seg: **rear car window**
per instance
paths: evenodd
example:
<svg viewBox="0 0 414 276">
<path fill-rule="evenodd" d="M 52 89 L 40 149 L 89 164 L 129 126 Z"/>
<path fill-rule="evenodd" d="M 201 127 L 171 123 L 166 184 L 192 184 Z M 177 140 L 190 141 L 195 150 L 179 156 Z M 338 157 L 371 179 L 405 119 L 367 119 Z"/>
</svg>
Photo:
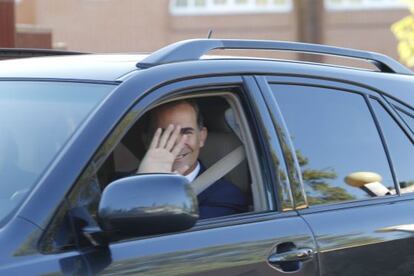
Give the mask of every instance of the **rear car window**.
<svg viewBox="0 0 414 276">
<path fill-rule="evenodd" d="M 414 164 L 414 147 L 412 143 L 397 123 L 378 100 L 371 99 L 372 105 L 374 109 L 387 143 L 393 164 L 401 190 L 401 193 L 414 192 L 414 172 L 411 165 Z"/>
<path fill-rule="evenodd" d="M 28 193 L 57 154 L 92 110 L 114 89 L 114 85 L 100 84 L 63 82 L 9 81 L 0 81 L 0 222 L 10 215 Z"/>
<path fill-rule="evenodd" d="M 389 189 L 394 189 L 394 183 L 388 161 L 376 126 L 371 113 L 363 96 L 355 93 L 342 92 L 337 90 L 312 87 L 305 87 L 290 85 L 273 85 L 272 89 L 275 95 L 290 133 L 292 141 L 295 147 L 309 204 L 313 205 L 364 199 L 372 196 L 365 190 L 348 184 L 346 178 L 352 174 L 369 172 L 381 176 L 381 185 Z"/>
</svg>

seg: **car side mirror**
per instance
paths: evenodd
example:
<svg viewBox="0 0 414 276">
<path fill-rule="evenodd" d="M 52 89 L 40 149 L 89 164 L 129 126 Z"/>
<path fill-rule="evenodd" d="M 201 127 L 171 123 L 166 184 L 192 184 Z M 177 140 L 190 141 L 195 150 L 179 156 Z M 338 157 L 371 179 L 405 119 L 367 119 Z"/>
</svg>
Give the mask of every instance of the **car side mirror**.
<svg viewBox="0 0 414 276">
<path fill-rule="evenodd" d="M 382 184 L 382 177 L 378 173 L 372 172 L 355 172 L 346 176 L 344 180 L 347 184 L 353 187 L 359 188 L 363 190 L 368 194 L 373 197 L 388 195 L 393 194 L 393 191 L 391 191 Z"/>
<path fill-rule="evenodd" d="M 115 181 L 109 184 L 103 191 L 99 204 L 98 213 L 98 223 L 104 232 L 114 233 L 118 237 L 135 237 L 145 235 L 150 235 L 167 233 L 181 231 L 191 228 L 196 222 L 198 218 L 198 206 L 196 197 L 187 179 L 183 176 L 172 174 L 144 174 L 123 178 Z"/>
</svg>

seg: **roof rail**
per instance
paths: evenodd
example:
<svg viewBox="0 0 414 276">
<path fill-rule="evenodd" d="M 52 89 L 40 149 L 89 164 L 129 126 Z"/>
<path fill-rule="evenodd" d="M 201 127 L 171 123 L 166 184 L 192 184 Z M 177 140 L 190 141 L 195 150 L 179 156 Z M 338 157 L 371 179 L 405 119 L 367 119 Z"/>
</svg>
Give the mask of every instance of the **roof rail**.
<svg viewBox="0 0 414 276">
<path fill-rule="evenodd" d="M 0 48 L 0 60 L 3 59 L 12 59 L 17 58 L 36 57 L 45 56 L 66 55 L 74 55 L 85 54 L 85 53 L 69 51 L 55 50 L 51 49 L 19 48 Z"/>
<path fill-rule="evenodd" d="M 373 52 L 315 44 L 280 41 L 258 40 L 212 39 L 193 39 L 178 42 L 167 46 L 153 53 L 137 64 L 138 68 L 147 68 L 163 64 L 185 61 L 198 60 L 209 51 L 217 49 L 237 49 L 268 50 L 291 51 L 313 54 L 327 55 L 365 60 L 372 63 L 382 72 L 396 73 L 401 74 L 412 75 L 413 72 L 395 60 L 385 55 Z"/>
</svg>

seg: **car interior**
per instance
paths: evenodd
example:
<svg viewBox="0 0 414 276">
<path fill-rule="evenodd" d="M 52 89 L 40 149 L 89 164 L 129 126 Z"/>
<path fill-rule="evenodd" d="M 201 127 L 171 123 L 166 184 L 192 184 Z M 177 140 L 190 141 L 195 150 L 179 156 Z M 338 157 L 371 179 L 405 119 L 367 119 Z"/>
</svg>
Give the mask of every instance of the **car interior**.
<svg viewBox="0 0 414 276">
<path fill-rule="evenodd" d="M 199 158 L 201 163 L 206 167 L 206 171 L 191 183 L 197 185 L 200 189 L 195 188 L 196 195 L 222 177 L 239 187 L 249 200 L 249 211 L 257 211 L 266 209 L 264 197 L 258 177 L 253 177 L 250 168 L 251 164 L 257 168 L 257 164 L 250 157 L 255 154 L 251 136 L 246 126 L 246 120 L 234 93 L 225 93 L 221 92 L 216 96 L 192 97 L 197 103 L 204 119 L 204 123 L 208 130 L 208 137 L 204 146 L 201 150 Z M 146 152 L 145 137 L 146 124 L 149 120 L 147 112 L 132 126 L 104 163 L 98 172 L 98 178 L 102 189 L 116 179 L 134 174 L 138 167 L 141 159 Z M 245 147 L 250 144 L 248 152 Z"/>
</svg>

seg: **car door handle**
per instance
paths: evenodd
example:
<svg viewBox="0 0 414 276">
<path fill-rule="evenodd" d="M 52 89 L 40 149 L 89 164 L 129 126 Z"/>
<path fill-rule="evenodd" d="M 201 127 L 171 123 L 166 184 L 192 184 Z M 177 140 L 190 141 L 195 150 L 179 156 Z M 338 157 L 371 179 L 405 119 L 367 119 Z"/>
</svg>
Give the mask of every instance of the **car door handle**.
<svg viewBox="0 0 414 276">
<path fill-rule="evenodd" d="M 268 260 L 270 264 L 277 265 L 282 264 L 286 262 L 305 261 L 310 259 L 313 258 L 313 250 L 308 248 L 305 248 L 301 249 L 295 249 L 287 252 L 279 253 L 275 253 L 269 256 Z"/>
</svg>

